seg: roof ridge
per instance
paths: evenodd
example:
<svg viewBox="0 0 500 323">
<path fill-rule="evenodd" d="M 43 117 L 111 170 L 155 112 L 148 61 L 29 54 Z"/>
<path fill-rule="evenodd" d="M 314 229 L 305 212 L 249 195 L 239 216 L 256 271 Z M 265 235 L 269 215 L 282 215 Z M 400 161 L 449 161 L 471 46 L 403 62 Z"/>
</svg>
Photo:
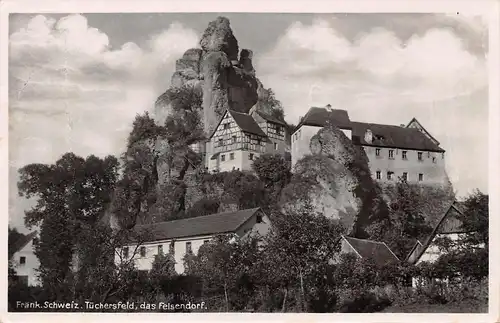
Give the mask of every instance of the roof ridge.
<svg viewBox="0 0 500 323">
<path fill-rule="evenodd" d="M 168 221 L 164 221 L 147 224 L 142 224 L 135 227 L 138 228 L 146 226 L 157 225 L 169 223 L 178 222 L 197 219 L 202 218 L 212 217 L 224 215 L 232 213 L 237 213 L 246 211 L 255 210 L 252 214 L 256 212 L 257 209 L 260 209 L 260 207 L 255 207 L 257 208 L 252 208 L 233 211 L 228 211 L 224 212 L 216 213 L 200 216 L 185 218 L 172 220 Z"/>
<path fill-rule="evenodd" d="M 385 243 L 386 242 L 382 242 L 369 239 L 364 239 L 348 236 L 344 236 L 347 238 L 355 239 L 357 240 L 366 241 L 374 243 L 383 244 L 387 246 Z"/>
</svg>

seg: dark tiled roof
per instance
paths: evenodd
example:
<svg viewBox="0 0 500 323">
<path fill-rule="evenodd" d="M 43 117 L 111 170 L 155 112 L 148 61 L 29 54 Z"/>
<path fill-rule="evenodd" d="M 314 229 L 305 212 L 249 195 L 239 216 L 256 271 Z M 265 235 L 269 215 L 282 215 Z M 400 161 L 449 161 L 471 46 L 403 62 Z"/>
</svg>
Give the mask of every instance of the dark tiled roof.
<svg viewBox="0 0 500 323">
<path fill-rule="evenodd" d="M 146 233 L 148 241 L 154 241 L 177 238 L 226 233 L 233 233 L 259 210 L 259 208 L 240 210 L 215 214 L 191 218 L 177 220 L 150 224 L 137 226 L 134 229 L 137 234 Z"/>
<path fill-rule="evenodd" d="M 236 123 L 242 131 L 261 136 L 266 137 L 266 135 L 253 118 L 249 114 L 228 110 L 231 115 L 235 121 Z"/>
<path fill-rule="evenodd" d="M 413 123 L 417 124 L 430 138 L 432 140 L 438 145 L 440 144 L 439 141 L 436 140 L 422 125 L 414 116 L 411 121 L 410 121 L 406 127 L 408 127 Z"/>
<path fill-rule="evenodd" d="M 338 127 L 344 129 L 351 129 L 351 122 L 348 115 L 347 110 L 333 109 L 329 111 L 325 108 L 315 107 L 311 107 L 304 117 L 300 120 L 299 124 L 296 129 L 303 125 L 315 126 L 324 127 L 328 120 Z"/>
<path fill-rule="evenodd" d="M 15 241 L 13 246 L 8 256 L 11 257 L 17 252 L 24 248 L 28 243 L 36 237 L 37 233 L 37 231 L 35 231 L 30 233 L 27 235 L 23 235 L 25 236 L 21 237 Z"/>
<path fill-rule="evenodd" d="M 357 122 L 352 122 L 352 136 L 353 140 L 356 144 L 394 148 L 431 151 L 440 152 L 444 152 L 444 150 L 438 146 L 431 140 L 417 129 L 397 126 Z M 370 129 L 373 135 L 373 142 L 368 144 L 365 140 L 365 134 L 367 129 Z"/>
<path fill-rule="evenodd" d="M 256 113 L 264 119 L 270 122 L 278 124 L 285 126 L 288 126 L 285 121 L 281 120 L 280 120 L 277 118 L 261 111 L 256 111 L 258 112 Z"/>
<path fill-rule="evenodd" d="M 347 241 L 361 257 L 367 259 L 371 259 L 378 265 L 383 265 L 387 264 L 396 263 L 400 261 L 389 248 L 385 243 L 362 239 L 344 236 Z"/>
</svg>

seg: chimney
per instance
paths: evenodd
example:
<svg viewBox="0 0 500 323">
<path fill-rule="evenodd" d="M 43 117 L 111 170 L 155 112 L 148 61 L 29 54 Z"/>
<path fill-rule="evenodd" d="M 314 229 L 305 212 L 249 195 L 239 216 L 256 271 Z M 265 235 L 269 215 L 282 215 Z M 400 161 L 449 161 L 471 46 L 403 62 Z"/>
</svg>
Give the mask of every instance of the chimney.
<svg viewBox="0 0 500 323">
<path fill-rule="evenodd" d="M 327 104 L 326 107 L 325 107 L 328 112 L 331 112 L 332 110 L 332 106 L 329 104 Z"/>
</svg>

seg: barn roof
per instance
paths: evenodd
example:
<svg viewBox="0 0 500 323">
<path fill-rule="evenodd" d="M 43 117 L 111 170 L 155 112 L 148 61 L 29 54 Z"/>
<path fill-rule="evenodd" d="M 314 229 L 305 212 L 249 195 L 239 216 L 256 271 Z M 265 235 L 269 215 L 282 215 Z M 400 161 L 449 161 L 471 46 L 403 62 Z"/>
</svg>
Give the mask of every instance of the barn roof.
<svg viewBox="0 0 500 323">
<path fill-rule="evenodd" d="M 354 238 L 352 237 L 345 236 L 343 237 L 356 252 L 361 258 L 370 259 L 374 261 L 378 265 L 383 265 L 387 264 L 396 263 L 400 261 L 397 257 L 389 248 L 384 242 L 379 242 L 371 240 Z"/>
<path fill-rule="evenodd" d="M 243 210 L 220 213 L 184 219 L 135 226 L 134 231 L 139 234 L 143 233 L 148 235 L 147 241 L 154 241 L 178 238 L 227 233 L 234 233 L 255 214 L 261 208 L 252 208 Z"/>
<path fill-rule="evenodd" d="M 423 244 L 418 242 L 415 245 L 409 253 L 407 257 L 408 262 L 412 257 L 411 261 L 416 263 L 421 257 L 423 255 L 434 239 L 438 234 L 442 234 L 463 233 L 464 231 L 462 228 L 462 223 L 457 217 L 463 215 L 460 202 L 454 201 L 446 210 L 439 221 L 435 226 Z M 415 258 L 411 256 L 415 254 Z"/>
<path fill-rule="evenodd" d="M 351 122 L 352 126 L 352 133 L 353 143 L 370 146 L 394 148 L 440 152 L 444 152 L 444 150 L 437 145 L 424 134 L 417 129 L 391 125 L 357 122 Z M 373 139 L 372 143 L 365 142 L 365 134 L 368 129 L 373 133 Z"/>
</svg>

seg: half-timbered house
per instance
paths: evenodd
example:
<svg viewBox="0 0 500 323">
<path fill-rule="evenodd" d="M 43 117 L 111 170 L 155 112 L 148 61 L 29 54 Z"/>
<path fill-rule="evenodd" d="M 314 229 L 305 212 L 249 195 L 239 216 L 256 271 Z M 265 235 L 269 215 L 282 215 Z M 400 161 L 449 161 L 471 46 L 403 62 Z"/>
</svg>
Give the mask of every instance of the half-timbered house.
<svg viewBox="0 0 500 323">
<path fill-rule="evenodd" d="M 258 110 L 254 106 L 249 113 L 259 126 L 264 132 L 267 136 L 266 145 L 266 153 L 280 154 L 283 155 L 286 150 L 286 143 L 285 139 L 286 137 L 287 125 L 284 121 Z"/>
<path fill-rule="evenodd" d="M 250 114 L 233 111 L 228 109 L 223 115 L 215 129 L 210 135 L 206 147 L 205 163 L 209 171 L 250 170 L 254 159 L 267 152 L 268 142 L 268 137 Z"/>
</svg>

